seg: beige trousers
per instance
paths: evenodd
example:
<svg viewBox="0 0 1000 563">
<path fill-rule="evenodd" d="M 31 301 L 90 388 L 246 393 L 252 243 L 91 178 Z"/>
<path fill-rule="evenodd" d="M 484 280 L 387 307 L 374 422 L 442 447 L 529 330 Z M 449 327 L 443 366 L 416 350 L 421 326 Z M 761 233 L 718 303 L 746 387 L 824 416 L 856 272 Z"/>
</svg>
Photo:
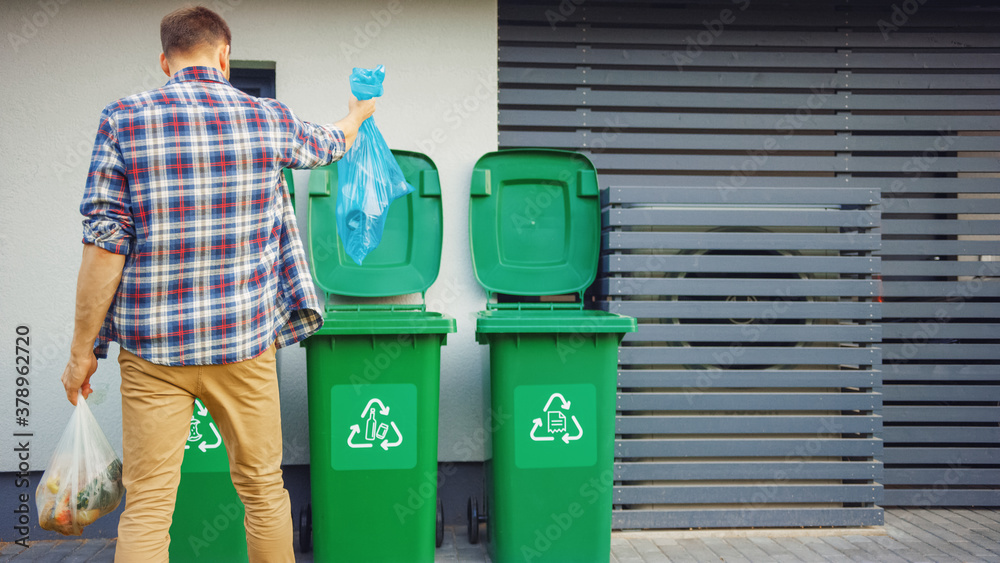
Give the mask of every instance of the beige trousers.
<svg viewBox="0 0 1000 563">
<path fill-rule="evenodd" d="M 119 563 L 168 562 L 169 533 L 195 396 L 200 398 L 216 422 L 228 453 L 232 481 L 246 508 L 245 525 L 250 562 L 293 562 L 293 529 L 289 497 L 283 485 L 281 468 L 282 442 L 274 345 L 256 358 L 231 364 L 198 366 L 164 366 L 150 363 L 123 349 L 120 354 L 123 437 L 123 479 L 126 490 L 126 505 L 120 519 L 115 561 Z"/>
</svg>

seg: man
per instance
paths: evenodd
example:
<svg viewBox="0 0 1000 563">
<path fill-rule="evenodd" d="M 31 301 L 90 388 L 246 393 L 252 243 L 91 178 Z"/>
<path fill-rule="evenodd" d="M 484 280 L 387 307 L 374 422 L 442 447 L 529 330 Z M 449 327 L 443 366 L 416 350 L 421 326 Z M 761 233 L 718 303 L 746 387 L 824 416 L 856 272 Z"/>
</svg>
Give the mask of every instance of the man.
<svg viewBox="0 0 1000 563">
<path fill-rule="evenodd" d="M 282 173 L 282 168 L 311 168 L 339 159 L 352 144 L 361 122 L 374 112 L 374 102 L 350 99 L 348 116 L 330 127 L 300 121 L 280 102 L 247 96 L 228 84 L 231 35 L 225 20 L 204 7 L 187 7 L 167 15 L 162 21 L 160 66 L 170 79 L 164 87 L 119 100 L 103 110 L 82 203 L 84 252 L 78 280 L 74 337 L 62 381 L 71 404 L 91 393 L 90 379 L 112 339 L 120 344 L 124 469 L 127 503 L 120 520 L 116 562 L 167 561 L 171 519 L 194 399 L 200 397 L 212 414 L 226 443 L 233 482 L 246 508 L 245 524 L 250 561 L 293 562 L 291 510 L 280 467 L 282 448 L 274 351 L 309 336 L 322 325 L 321 307 L 314 292 Z"/>
</svg>

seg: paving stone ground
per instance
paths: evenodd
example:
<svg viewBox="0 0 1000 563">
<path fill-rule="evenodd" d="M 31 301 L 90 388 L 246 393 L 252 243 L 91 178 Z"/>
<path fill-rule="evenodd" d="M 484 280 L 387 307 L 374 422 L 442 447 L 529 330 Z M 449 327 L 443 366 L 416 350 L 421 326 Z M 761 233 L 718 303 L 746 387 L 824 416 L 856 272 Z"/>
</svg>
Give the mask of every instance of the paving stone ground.
<svg viewBox="0 0 1000 563">
<path fill-rule="evenodd" d="M 609 557 L 610 563 L 709 562 L 742 563 L 812 562 L 959 563 L 1000 562 L 1000 509 L 886 509 L 883 529 L 809 529 L 678 531 L 659 531 L 614 533 Z M 28 549 L 8 542 L 0 545 L 0 563 L 56 562 L 91 563 L 109 563 L 113 561 L 115 540 L 73 540 L 29 542 Z M 436 552 L 435 561 L 453 563 L 477 563 L 489 561 L 484 544 L 469 545 L 464 527 L 448 527 L 443 545 Z M 311 554 L 296 553 L 296 560 L 305 563 L 313 562 Z"/>
</svg>

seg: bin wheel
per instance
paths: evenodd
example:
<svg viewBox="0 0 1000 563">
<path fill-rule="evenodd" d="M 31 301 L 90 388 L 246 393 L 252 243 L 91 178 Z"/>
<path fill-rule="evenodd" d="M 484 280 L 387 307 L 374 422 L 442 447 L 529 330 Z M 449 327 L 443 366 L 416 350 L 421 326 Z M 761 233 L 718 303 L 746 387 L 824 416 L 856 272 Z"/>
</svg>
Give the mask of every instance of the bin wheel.
<svg viewBox="0 0 1000 563">
<path fill-rule="evenodd" d="M 299 521 L 299 537 L 300 551 L 303 553 L 308 553 L 312 551 L 312 523 L 311 504 L 308 504 L 300 510 Z"/>
<path fill-rule="evenodd" d="M 480 521 L 486 524 L 485 527 L 485 538 L 487 543 L 491 543 L 491 533 L 490 526 L 488 521 L 489 511 L 489 497 L 484 495 L 484 500 L 483 513 L 479 517 Z"/>
<path fill-rule="evenodd" d="M 468 527 L 468 540 L 470 544 L 477 544 L 479 540 L 479 524 L 478 501 L 475 499 L 470 497 L 467 505 Z"/>
<path fill-rule="evenodd" d="M 444 513 L 443 502 L 438 498 L 437 507 L 436 532 L 436 547 L 441 547 L 444 539 Z"/>
</svg>

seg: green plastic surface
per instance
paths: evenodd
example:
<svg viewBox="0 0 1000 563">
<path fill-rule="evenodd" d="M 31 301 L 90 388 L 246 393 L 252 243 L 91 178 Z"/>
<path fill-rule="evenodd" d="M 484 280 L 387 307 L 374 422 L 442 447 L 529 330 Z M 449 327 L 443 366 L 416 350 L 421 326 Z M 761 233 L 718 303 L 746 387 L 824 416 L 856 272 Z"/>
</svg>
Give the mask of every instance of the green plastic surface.
<svg viewBox="0 0 1000 563">
<path fill-rule="evenodd" d="M 328 312 L 324 318 L 324 325 L 315 334 L 320 336 L 325 335 L 372 335 L 395 334 L 443 334 L 456 332 L 456 323 L 454 318 L 439 313 L 414 311 L 386 311 L 362 310 L 360 311 L 344 311 Z"/>
<path fill-rule="evenodd" d="M 488 547 L 492 561 L 585 562 L 607 562 L 610 553 L 618 345 L 623 334 L 610 332 L 534 333 L 528 325 L 525 332 L 480 332 L 481 341 L 489 343 L 491 413 L 492 443 L 485 466 L 485 491 L 490 543 Z"/>
<path fill-rule="evenodd" d="M 419 153 L 393 150 L 393 153 L 403 172 L 405 179 L 415 188 L 414 192 L 396 200 L 390 205 L 380 245 L 365 258 L 363 266 L 357 265 L 346 253 L 338 235 L 336 216 L 338 175 L 336 163 L 313 170 L 310 175 L 308 190 L 309 210 L 310 262 L 314 280 L 321 289 L 330 294 L 364 297 L 381 297 L 423 292 L 433 284 L 439 271 L 443 233 L 443 217 L 438 170 L 429 158 Z"/>
<path fill-rule="evenodd" d="M 170 529 L 171 542 L 169 548 L 170 561 L 247 562 L 248 558 L 244 521 L 245 508 L 232 483 L 226 449 L 214 420 L 200 400 L 196 400 L 181 470 L 181 480 L 177 493 L 174 515 Z"/>
<path fill-rule="evenodd" d="M 599 257 L 601 228 L 599 192 L 596 171 L 589 159 L 579 153 L 544 149 L 511 149 L 486 154 L 478 160 L 473 170 L 470 193 L 470 238 L 474 271 L 478 281 L 489 292 L 516 295 L 551 295 L 583 292 L 595 279 Z"/>
<path fill-rule="evenodd" d="M 445 335 L 405 331 L 398 334 L 315 334 L 306 340 L 312 509 L 314 561 L 320 562 L 433 562 L 435 553 L 440 352 Z M 339 318 L 346 314 L 339 312 L 327 316 Z"/>
<path fill-rule="evenodd" d="M 504 333 L 575 333 L 579 334 L 596 333 L 623 333 L 636 331 L 637 324 L 635 318 L 594 310 L 575 310 L 558 309 L 554 310 L 496 310 L 480 311 L 477 315 L 477 340 L 486 344 L 487 334 Z"/>
</svg>

